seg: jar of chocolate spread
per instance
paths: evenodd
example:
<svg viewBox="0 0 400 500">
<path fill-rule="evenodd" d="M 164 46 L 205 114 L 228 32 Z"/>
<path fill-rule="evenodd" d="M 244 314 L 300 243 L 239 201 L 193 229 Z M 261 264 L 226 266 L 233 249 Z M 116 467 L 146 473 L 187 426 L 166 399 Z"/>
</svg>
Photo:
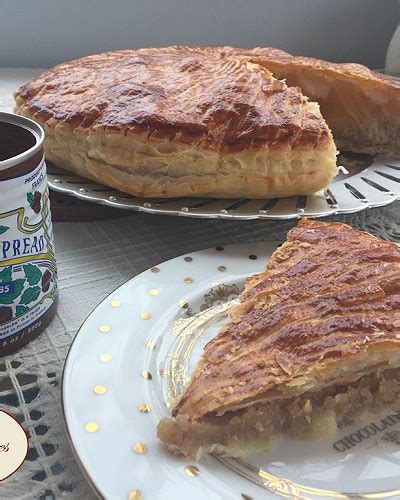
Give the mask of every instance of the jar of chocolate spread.
<svg viewBox="0 0 400 500">
<path fill-rule="evenodd" d="M 31 120 L 12 114 L 0 112 L 0 357 L 15 351 L 41 333 L 55 315 L 58 301 L 57 276 L 49 201 L 43 145 L 44 141 L 44 131 L 40 126 Z"/>
</svg>

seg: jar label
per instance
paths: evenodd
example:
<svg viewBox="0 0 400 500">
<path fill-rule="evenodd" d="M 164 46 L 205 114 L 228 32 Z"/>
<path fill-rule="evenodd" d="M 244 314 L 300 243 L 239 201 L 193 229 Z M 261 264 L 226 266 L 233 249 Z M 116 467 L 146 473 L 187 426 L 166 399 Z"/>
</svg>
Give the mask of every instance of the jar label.
<svg viewBox="0 0 400 500">
<path fill-rule="evenodd" d="M 56 268 L 49 201 L 49 194 L 46 179 L 46 166 L 43 159 L 34 170 L 27 174 L 11 179 L 0 181 L 1 200 L 0 209 L 0 346 L 8 345 L 5 339 L 23 330 L 22 335 L 28 335 L 41 327 L 41 320 L 56 300 L 57 292 Z"/>
</svg>

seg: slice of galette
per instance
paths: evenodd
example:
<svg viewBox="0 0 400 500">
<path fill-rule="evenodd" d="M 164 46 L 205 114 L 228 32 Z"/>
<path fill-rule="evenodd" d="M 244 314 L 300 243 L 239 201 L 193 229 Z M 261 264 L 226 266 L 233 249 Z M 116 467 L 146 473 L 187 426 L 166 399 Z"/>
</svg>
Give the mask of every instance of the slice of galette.
<svg viewBox="0 0 400 500">
<path fill-rule="evenodd" d="M 275 437 L 284 434 L 299 437 L 322 437 L 335 432 L 338 426 L 360 420 L 385 406 L 395 410 L 400 409 L 400 248 L 397 244 L 382 240 L 343 224 L 304 220 L 290 231 L 286 242 L 274 252 L 264 272 L 248 278 L 238 305 L 233 308 L 229 320 L 214 339 L 207 344 L 197 367 L 172 411 L 172 417 L 161 420 L 158 426 L 158 436 L 173 452 L 194 457 L 214 450 L 233 456 L 269 449 Z"/>
</svg>

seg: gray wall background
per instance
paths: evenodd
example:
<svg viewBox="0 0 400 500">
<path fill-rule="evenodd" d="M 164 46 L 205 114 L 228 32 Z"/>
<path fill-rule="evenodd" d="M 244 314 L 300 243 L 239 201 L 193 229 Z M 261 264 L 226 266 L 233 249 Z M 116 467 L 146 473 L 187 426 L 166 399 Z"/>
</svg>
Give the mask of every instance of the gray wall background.
<svg viewBox="0 0 400 500">
<path fill-rule="evenodd" d="M 227 44 L 241 46 L 271 45 L 293 53 L 319 57 L 334 61 L 356 61 L 372 67 L 383 67 L 388 44 L 398 22 L 397 0 L 42 0 L 0 0 L 0 66 L 17 67 L 47 67 L 63 61 L 93 53 L 122 48 L 169 45 L 174 44 Z"/>
</svg>

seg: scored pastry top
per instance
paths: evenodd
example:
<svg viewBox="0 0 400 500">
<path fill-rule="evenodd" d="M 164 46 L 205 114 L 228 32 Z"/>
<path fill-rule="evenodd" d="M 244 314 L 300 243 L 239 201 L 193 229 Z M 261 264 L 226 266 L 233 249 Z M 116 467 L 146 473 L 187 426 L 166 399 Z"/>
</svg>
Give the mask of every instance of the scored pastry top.
<svg viewBox="0 0 400 500">
<path fill-rule="evenodd" d="M 151 137 L 175 141 L 221 152 L 238 151 L 266 146 L 275 149 L 309 149 L 331 141 L 331 134 L 319 111 L 318 104 L 308 102 L 298 87 L 289 87 L 282 81 L 275 79 L 269 71 L 255 61 L 257 54 L 286 54 L 281 51 L 270 49 L 245 50 L 228 47 L 182 47 L 177 46 L 155 49 L 123 50 L 90 56 L 56 66 L 22 87 L 15 94 L 17 108 L 47 127 L 54 127 L 62 133 L 105 133 L 134 134 L 146 140 Z"/>
<path fill-rule="evenodd" d="M 392 242 L 384 241 L 340 223 L 325 223 L 317 221 L 305 220 L 289 232 L 287 240 L 272 256 L 265 271 L 248 279 L 239 304 L 233 310 L 229 321 L 215 338 L 207 344 L 198 366 L 173 411 L 173 415 L 184 414 L 195 420 L 212 413 L 220 414 L 259 400 L 293 396 L 310 390 L 315 391 L 330 385 L 348 384 L 381 367 L 399 365 L 400 339 L 400 246 Z"/>
</svg>

